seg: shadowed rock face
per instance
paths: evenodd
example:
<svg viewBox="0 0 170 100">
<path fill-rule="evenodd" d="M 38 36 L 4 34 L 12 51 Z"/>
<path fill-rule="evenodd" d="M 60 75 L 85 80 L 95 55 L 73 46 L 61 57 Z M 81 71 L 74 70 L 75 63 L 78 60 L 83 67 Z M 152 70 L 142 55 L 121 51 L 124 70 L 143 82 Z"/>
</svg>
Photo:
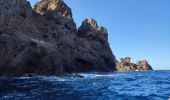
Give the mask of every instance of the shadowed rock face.
<svg viewBox="0 0 170 100">
<path fill-rule="evenodd" d="M 85 19 L 82 24 L 78 30 L 76 29 L 76 25 L 72 17 L 71 9 L 61 0 L 43 0 L 35 5 L 34 11 L 31 7 L 30 3 L 25 0 L 0 0 L 0 76 L 19 76 L 26 75 L 27 73 L 31 74 L 46 75 L 54 75 L 74 72 L 97 71 L 109 71 L 116 70 L 115 63 L 115 57 L 112 52 L 109 45 L 108 40 L 108 35 L 107 30 L 103 27 L 98 25 L 96 21 L 92 19 Z"/>
<path fill-rule="evenodd" d="M 132 58 L 128 57 L 124 57 L 126 58 L 121 58 L 119 63 L 118 61 L 116 64 L 116 66 L 118 71 L 124 71 L 139 70 L 153 70 L 151 66 L 150 66 L 146 60 L 137 61 L 137 64 L 131 63 L 130 59 Z"/>
<path fill-rule="evenodd" d="M 19 34 L 20 33 L 26 30 L 27 30 L 28 33 L 29 31 L 33 30 L 33 26 L 31 25 L 32 21 L 31 19 L 33 11 L 29 3 L 25 0 L 0 0 L 0 31 L 3 32 L 14 33 L 12 34 L 16 33 L 16 30 Z M 31 29 L 28 31 L 28 27 L 29 28 Z"/>
</svg>

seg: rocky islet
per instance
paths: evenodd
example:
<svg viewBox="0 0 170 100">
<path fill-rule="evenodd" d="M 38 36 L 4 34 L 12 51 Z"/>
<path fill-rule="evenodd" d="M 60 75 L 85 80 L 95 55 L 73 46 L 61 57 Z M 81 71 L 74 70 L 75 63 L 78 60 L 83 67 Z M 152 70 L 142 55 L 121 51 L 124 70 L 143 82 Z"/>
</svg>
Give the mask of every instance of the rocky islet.
<svg viewBox="0 0 170 100">
<path fill-rule="evenodd" d="M 151 70 L 153 70 L 151 66 L 148 64 L 147 60 L 143 60 L 137 61 L 136 65 L 135 63 L 131 63 L 131 58 L 130 57 L 126 57 L 124 58 L 120 58 L 120 61 L 117 61 L 116 66 L 117 70 L 120 71 L 132 71 L 130 70 L 136 71 Z"/>
</svg>

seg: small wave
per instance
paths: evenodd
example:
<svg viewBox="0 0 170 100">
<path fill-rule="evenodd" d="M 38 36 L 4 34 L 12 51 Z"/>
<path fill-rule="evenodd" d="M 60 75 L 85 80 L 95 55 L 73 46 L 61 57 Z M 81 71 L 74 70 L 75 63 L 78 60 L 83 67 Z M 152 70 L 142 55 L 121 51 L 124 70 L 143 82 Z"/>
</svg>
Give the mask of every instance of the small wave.
<svg viewBox="0 0 170 100">
<path fill-rule="evenodd" d="M 32 79 L 32 77 L 20 77 L 17 79 L 24 79 L 22 80 L 28 79 Z"/>
<path fill-rule="evenodd" d="M 66 79 L 61 77 L 52 76 L 48 77 L 44 76 L 40 76 L 39 79 L 39 80 L 52 81 L 66 81 Z"/>
<path fill-rule="evenodd" d="M 85 78 L 92 78 L 105 77 L 117 77 L 125 74 L 85 74 L 81 73 L 83 74 L 78 74 L 84 77 Z"/>
<path fill-rule="evenodd" d="M 91 73 L 93 74 L 87 73 L 80 73 L 78 74 L 74 74 L 60 77 L 56 76 L 44 76 L 30 77 L 20 77 L 19 79 L 25 80 L 26 78 L 26 80 L 29 79 L 35 79 L 47 81 L 62 81 L 60 82 L 68 81 L 72 81 L 82 79 L 88 79 L 89 77 L 89 79 L 93 78 L 108 77 L 117 77 L 125 74 L 95 74 Z"/>
</svg>

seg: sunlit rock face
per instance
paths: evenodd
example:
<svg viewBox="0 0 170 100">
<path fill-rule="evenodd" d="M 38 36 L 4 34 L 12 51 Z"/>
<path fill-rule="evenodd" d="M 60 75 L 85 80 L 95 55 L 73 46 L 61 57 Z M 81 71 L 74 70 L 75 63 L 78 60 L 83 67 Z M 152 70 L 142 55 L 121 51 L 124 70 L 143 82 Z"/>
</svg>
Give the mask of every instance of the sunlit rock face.
<svg viewBox="0 0 170 100">
<path fill-rule="evenodd" d="M 130 59 L 131 61 L 131 58 L 129 57 L 124 57 L 126 58 L 121 58 L 119 62 L 116 63 L 116 67 L 118 71 L 129 71 L 133 70 L 131 71 L 136 70 L 153 70 L 151 66 L 150 66 L 146 60 L 137 61 L 137 64 L 131 63 Z"/>
<path fill-rule="evenodd" d="M 71 8 L 70 8 L 65 4 L 63 0 L 43 0 L 41 1 L 35 5 L 35 11 L 41 14 L 44 14 L 49 11 L 56 11 L 59 15 L 68 17 L 72 17 L 72 15 Z"/>
<path fill-rule="evenodd" d="M 0 76 L 21 76 L 28 73 L 32 73 L 34 75 L 54 75 L 68 73 L 76 72 L 99 71 L 111 71 L 116 70 L 115 64 L 116 60 L 110 48 L 108 41 L 108 35 L 107 31 L 104 27 L 100 27 L 94 19 L 85 19 L 79 29 L 77 31 L 76 25 L 72 17 L 71 9 L 61 0 L 42 0 L 36 4 L 34 10 L 31 7 L 29 2 L 25 0 L 0 0 L 0 63 Z M 84 27 L 90 26 L 89 30 Z"/>
<path fill-rule="evenodd" d="M 83 20 L 82 24 L 78 30 L 80 33 L 86 33 L 87 34 L 89 32 L 102 33 L 106 35 L 107 38 L 108 32 L 107 34 L 107 29 L 102 26 L 99 26 L 95 20 L 91 18 Z"/>
<path fill-rule="evenodd" d="M 63 21 L 58 23 L 63 23 L 66 25 L 64 26 L 70 29 L 75 30 L 76 30 L 76 25 L 72 17 L 72 15 L 71 8 L 70 8 L 65 4 L 63 0 L 43 0 L 41 1 L 36 4 L 35 4 L 34 8 L 37 14 L 38 13 L 42 15 L 46 16 L 47 19 L 55 19 L 55 21 Z"/>
<path fill-rule="evenodd" d="M 137 61 L 137 69 L 146 70 L 153 70 L 151 66 L 148 64 L 147 60 L 140 60 L 142 61 Z"/>
</svg>

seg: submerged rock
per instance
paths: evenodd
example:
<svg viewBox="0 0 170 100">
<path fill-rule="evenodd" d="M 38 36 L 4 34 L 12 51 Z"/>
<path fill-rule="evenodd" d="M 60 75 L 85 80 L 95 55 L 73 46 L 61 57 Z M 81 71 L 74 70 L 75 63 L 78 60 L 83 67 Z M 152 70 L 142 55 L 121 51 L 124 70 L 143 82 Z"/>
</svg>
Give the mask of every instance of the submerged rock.
<svg viewBox="0 0 170 100">
<path fill-rule="evenodd" d="M 131 58 L 129 57 L 124 57 L 126 58 L 121 58 L 119 63 L 118 61 L 116 64 L 116 66 L 118 71 L 126 71 L 137 70 L 141 71 L 146 70 L 153 70 L 151 66 L 150 66 L 146 60 L 138 61 L 137 60 L 137 64 L 131 63 L 130 59 L 131 61 Z"/>
<path fill-rule="evenodd" d="M 95 71 L 109 71 L 116 70 L 115 56 L 113 54 L 110 48 L 108 41 L 108 35 L 107 30 L 103 27 L 98 25 L 96 21 L 92 19 L 85 19 L 79 29 L 77 31 L 76 25 L 72 17 L 71 9 L 61 0 L 42 0 L 36 4 L 34 10 L 31 7 L 29 2 L 25 0 L 0 0 L 0 76 L 20 76 L 30 73 L 38 75 L 56 75 L 60 74 L 76 72 Z"/>
</svg>

